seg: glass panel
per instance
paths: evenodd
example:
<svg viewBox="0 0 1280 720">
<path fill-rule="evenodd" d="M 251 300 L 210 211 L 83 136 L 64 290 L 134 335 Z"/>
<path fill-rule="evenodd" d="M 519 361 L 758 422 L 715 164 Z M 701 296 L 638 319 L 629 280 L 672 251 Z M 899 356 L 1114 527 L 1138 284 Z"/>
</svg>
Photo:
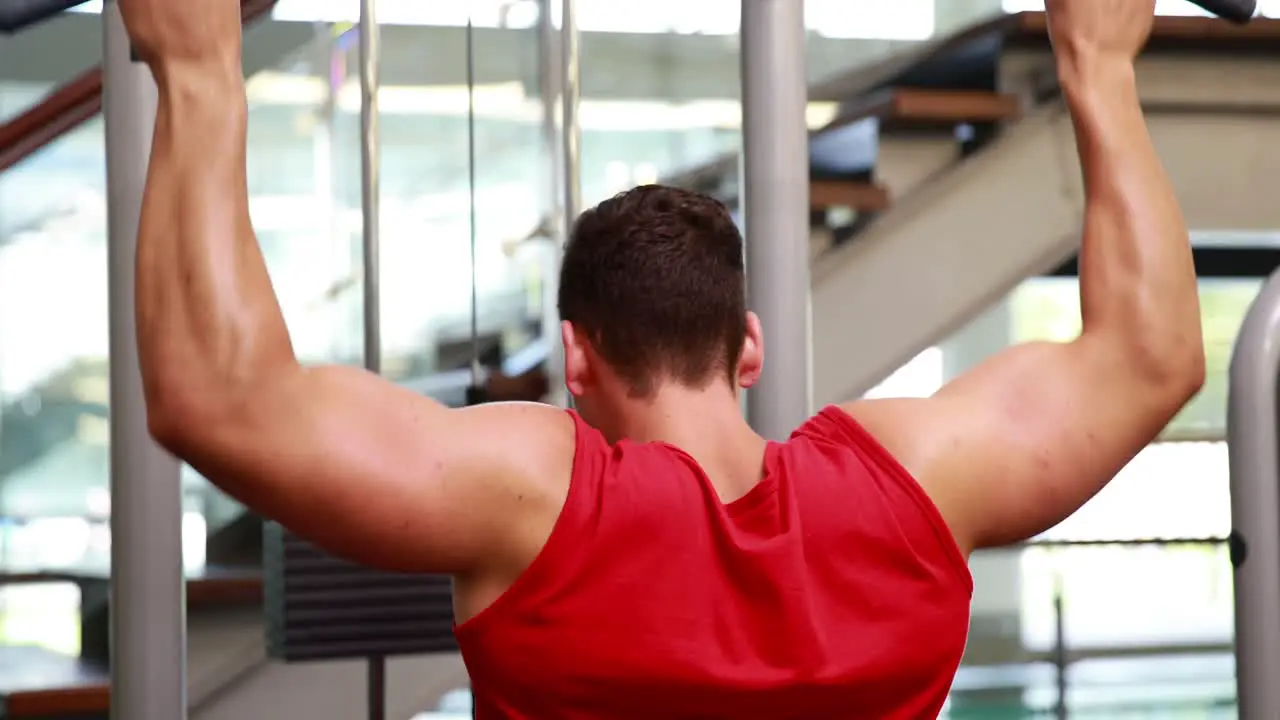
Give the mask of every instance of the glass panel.
<svg viewBox="0 0 1280 720">
<path fill-rule="evenodd" d="M 633 186 L 655 182 L 677 172 L 739 150 L 741 133 L 739 64 L 734 39 L 659 34 L 630 36 L 605 42 L 584 33 L 581 56 L 582 82 L 582 184 L 584 201 L 589 205 Z M 653 13 L 648 23 L 677 23 L 689 4 L 682 10 Z M 736 2 L 732 17 L 737 18 Z"/>
<path fill-rule="evenodd" d="M 100 63 L 102 56 L 102 34 L 100 18 L 76 13 L 64 13 L 57 17 L 0 41 L 0 124 L 26 110 L 51 91 Z"/>
<path fill-rule="evenodd" d="M 0 176 L 0 565 L 9 570 L 102 566 L 109 558 L 108 513 L 107 337 L 104 166 L 101 123 L 95 120 Z M 0 643 L 34 644 L 73 654 L 79 647 L 79 591 L 71 583 L 0 586 Z"/>
<path fill-rule="evenodd" d="M 1062 645 L 1074 660 L 1066 670 L 1067 705 L 1072 717 L 1118 717 L 1120 711 L 1152 713 L 1226 711 L 1234 701 L 1232 573 L 1226 549 L 1222 544 L 1190 544 L 988 550 L 975 556 L 974 566 L 985 566 L 986 581 L 996 580 L 990 569 L 997 563 L 1019 598 L 1006 616 L 1016 627 L 1012 638 L 972 632 L 966 662 L 954 684 L 950 718 L 1027 717 L 1053 712 L 1058 701 L 1056 656 L 1059 640 L 1057 596 L 1061 598 Z M 975 631 L 982 626 L 975 608 Z"/>
<path fill-rule="evenodd" d="M 525 241 L 549 214 L 550 180 L 544 147 L 536 47 L 538 31 L 532 28 L 489 27 L 475 29 L 476 85 L 470 93 L 466 81 L 466 31 L 461 28 L 433 29 L 385 26 L 383 40 L 389 56 L 401 57 L 401 48 L 416 48 L 423 58 L 383 87 L 380 95 L 382 126 L 382 320 L 384 368 L 388 377 L 426 387 L 436 380 L 427 376 L 469 367 L 472 359 L 472 280 L 476 285 L 476 308 L 482 364 L 520 372 L 508 362 L 541 334 L 541 282 L 546 244 Z M 469 146 L 475 140 L 475 265 L 473 269 Z M 359 173 L 344 177 L 343 195 L 359 196 Z M 448 40 L 442 43 L 425 43 L 427 32 Z M 495 47 L 518 48 L 520 52 L 488 52 Z M 474 104 L 474 128 L 469 122 L 469 108 Z"/>
<path fill-rule="evenodd" d="M 13 518 L 106 516 L 107 508 L 107 336 L 104 165 L 101 123 L 93 121 L 0 177 L 0 514 Z"/>
<path fill-rule="evenodd" d="M 741 0 L 704 0 L 696 4 L 675 0 L 656 0 L 646 3 L 619 3 L 614 0 L 577 0 L 580 31 L 587 33 L 612 34 L 652 34 L 682 36 L 707 35 L 735 35 L 739 27 Z M 931 33 L 934 0 L 900 0 L 900 8 L 886 8 L 877 0 L 807 0 L 809 29 L 831 37 L 923 39 Z M 392 25 L 459 27 L 466 24 L 469 14 L 479 28 L 533 29 L 537 24 L 538 6 L 537 0 L 473 0 L 468 3 L 421 3 L 416 0 L 380 0 L 379 18 Z M 347 0 L 280 0 L 274 14 L 277 19 L 308 22 L 355 22 L 359 10 Z"/>
</svg>

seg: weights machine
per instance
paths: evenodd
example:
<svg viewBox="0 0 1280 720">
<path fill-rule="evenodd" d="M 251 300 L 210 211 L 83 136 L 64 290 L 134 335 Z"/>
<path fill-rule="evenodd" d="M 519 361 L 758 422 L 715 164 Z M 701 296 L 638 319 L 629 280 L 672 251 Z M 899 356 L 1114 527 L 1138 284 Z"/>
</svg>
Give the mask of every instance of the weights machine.
<svg viewBox="0 0 1280 720">
<path fill-rule="evenodd" d="M 1261 720 L 1280 717 L 1280 683 L 1275 679 L 1280 670 L 1280 270 L 1269 278 L 1245 318 L 1235 346 L 1230 366 L 1227 429 L 1233 530 L 1229 540 L 1230 557 L 1234 570 L 1236 675 L 1239 716 L 1244 720 Z"/>
<path fill-rule="evenodd" d="M 156 99 L 151 77 L 131 53 L 115 0 L 104 4 L 104 95 L 108 176 L 112 439 L 112 716 L 132 720 L 180 720 L 187 715 L 185 624 L 180 534 L 179 464 L 156 447 L 146 432 L 132 312 L 133 253 Z M 775 372 L 749 394 L 749 417 L 761 432 L 772 437 L 797 425 L 808 414 L 808 340 L 806 324 L 771 320 L 803 316 L 808 304 L 807 201 L 802 192 L 768 193 L 779 177 L 795 180 L 783 186 L 805 188 L 806 128 L 804 124 L 804 30 L 801 0 L 743 0 L 744 181 L 751 301 L 771 328 L 802 327 L 804 336 L 771 339 L 794 354 L 774 357 Z M 1280 367 L 1280 280 L 1272 278 L 1247 321 L 1233 369 L 1231 426 L 1233 482 L 1235 501 L 1237 616 L 1251 632 L 1239 635 L 1241 706 L 1245 718 L 1280 718 L 1280 683 L 1271 682 L 1266 670 L 1280 672 L 1280 465 L 1277 461 L 1277 371 Z M 395 632 L 370 633 L 372 625 L 349 596 L 315 580 L 363 579 L 364 570 L 334 561 L 276 528 L 268 593 L 273 654 L 284 659 L 369 658 L 369 718 L 385 718 L 384 661 L 388 655 L 439 650 L 448 628 L 447 586 L 442 579 L 379 576 L 377 584 L 401 602 L 396 612 L 430 599 L 441 612 L 432 617 L 402 617 Z M 361 0 L 364 190 L 366 271 L 377 274 L 377 51 L 376 0 Z M 557 55 L 563 160 L 568 164 L 556 179 L 557 206 L 571 219 L 579 208 L 577 158 L 577 42 L 573 20 L 574 0 L 562 0 L 563 51 Z M 0 0 L 0 34 L 42 20 L 80 0 Z M 1256 9 L 1254 0 L 1192 0 L 1210 12 L 1236 22 L 1247 22 Z M 319 611 L 343 615 L 337 629 L 296 622 Z M 365 339 L 369 367 L 379 369 L 377 329 Z M 366 315 L 377 319 L 377 283 L 366 281 Z M 310 583 L 315 591 L 304 597 L 296 592 Z M 484 400 L 473 383 L 472 401 Z M 773 242 L 751 242 L 753 237 L 773 238 Z M 310 574 L 308 582 L 289 584 Z M 554 0 L 540 1 L 546 11 Z"/>
</svg>

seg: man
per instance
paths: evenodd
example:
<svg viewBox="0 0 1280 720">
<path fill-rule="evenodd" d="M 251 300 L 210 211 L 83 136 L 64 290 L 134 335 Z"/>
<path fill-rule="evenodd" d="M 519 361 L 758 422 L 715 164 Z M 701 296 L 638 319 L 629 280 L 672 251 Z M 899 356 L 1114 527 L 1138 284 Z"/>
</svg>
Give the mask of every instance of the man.
<svg viewBox="0 0 1280 720">
<path fill-rule="evenodd" d="M 1196 282 L 1186 229 L 1145 127 L 1134 82 L 1134 58 L 1150 33 L 1154 0 L 1050 0 L 1048 10 L 1063 92 L 1074 119 L 1088 197 L 1081 264 L 1083 332 L 1077 341 L 1013 347 L 949 384 L 932 399 L 857 402 L 826 409 L 784 443 L 765 442 L 741 418 L 737 395 L 762 373 L 763 349 L 760 323 L 744 306 L 741 237 L 722 207 L 708 198 L 668 188 L 640 187 L 583 214 L 566 251 L 560 300 L 567 381 L 580 415 L 530 403 L 449 410 L 351 367 L 303 368 L 296 360 L 250 224 L 245 179 L 245 121 L 238 0 L 120 0 L 126 23 L 160 87 L 159 111 L 138 249 L 137 317 L 150 424 L 154 437 L 232 495 L 336 553 L 379 567 L 454 575 L 459 638 L 483 718 L 925 718 L 938 714 L 964 647 L 971 584 L 964 560 L 972 550 L 1031 537 L 1064 519 L 1096 493 L 1198 391 L 1204 372 Z"/>
</svg>

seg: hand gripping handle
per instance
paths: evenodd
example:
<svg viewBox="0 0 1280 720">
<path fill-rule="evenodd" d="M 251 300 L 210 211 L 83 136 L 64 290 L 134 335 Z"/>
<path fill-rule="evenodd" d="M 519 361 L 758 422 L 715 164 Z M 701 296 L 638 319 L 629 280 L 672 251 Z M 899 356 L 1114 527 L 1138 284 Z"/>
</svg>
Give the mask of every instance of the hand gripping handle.
<svg viewBox="0 0 1280 720">
<path fill-rule="evenodd" d="M 1242 24 L 1249 22 L 1256 12 L 1257 6 L 1257 0 L 1191 0 L 1194 4 L 1219 17 L 1235 23 Z"/>
</svg>

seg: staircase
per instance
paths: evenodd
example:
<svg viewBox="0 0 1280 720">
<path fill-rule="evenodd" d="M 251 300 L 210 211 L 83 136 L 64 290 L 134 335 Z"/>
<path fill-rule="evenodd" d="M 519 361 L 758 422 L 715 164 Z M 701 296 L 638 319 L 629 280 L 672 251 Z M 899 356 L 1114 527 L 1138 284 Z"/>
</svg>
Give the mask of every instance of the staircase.
<svg viewBox="0 0 1280 720">
<path fill-rule="evenodd" d="M 810 134 L 812 291 L 815 401 L 822 404 L 856 398 L 917 354 L 956 331 L 1027 278 L 1054 270 L 1075 257 L 1083 199 L 1071 125 L 1060 99 L 1043 13 L 1018 13 L 982 23 L 879 64 L 835 78 L 810 90 L 811 101 L 839 101 L 837 118 Z M 1138 68 L 1142 97 L 1156 143 L 1177 188 L 1190 226 L 1199 229 L 1272 229 L 1280 223 L 1264 190 L 1280 162 L 1270 151 L 1280 133 L 1268 116 L 1280 109 L 1280 80 L 1273 57 L 1280 52 L 1280 20 L 1259 20 L 1243 28 L 1201 17 L 1161 17 Z M 712 194 L 735 208 L 738 202 L 736 154 L 666 178 L 671 184 Z"/>
</svg>

